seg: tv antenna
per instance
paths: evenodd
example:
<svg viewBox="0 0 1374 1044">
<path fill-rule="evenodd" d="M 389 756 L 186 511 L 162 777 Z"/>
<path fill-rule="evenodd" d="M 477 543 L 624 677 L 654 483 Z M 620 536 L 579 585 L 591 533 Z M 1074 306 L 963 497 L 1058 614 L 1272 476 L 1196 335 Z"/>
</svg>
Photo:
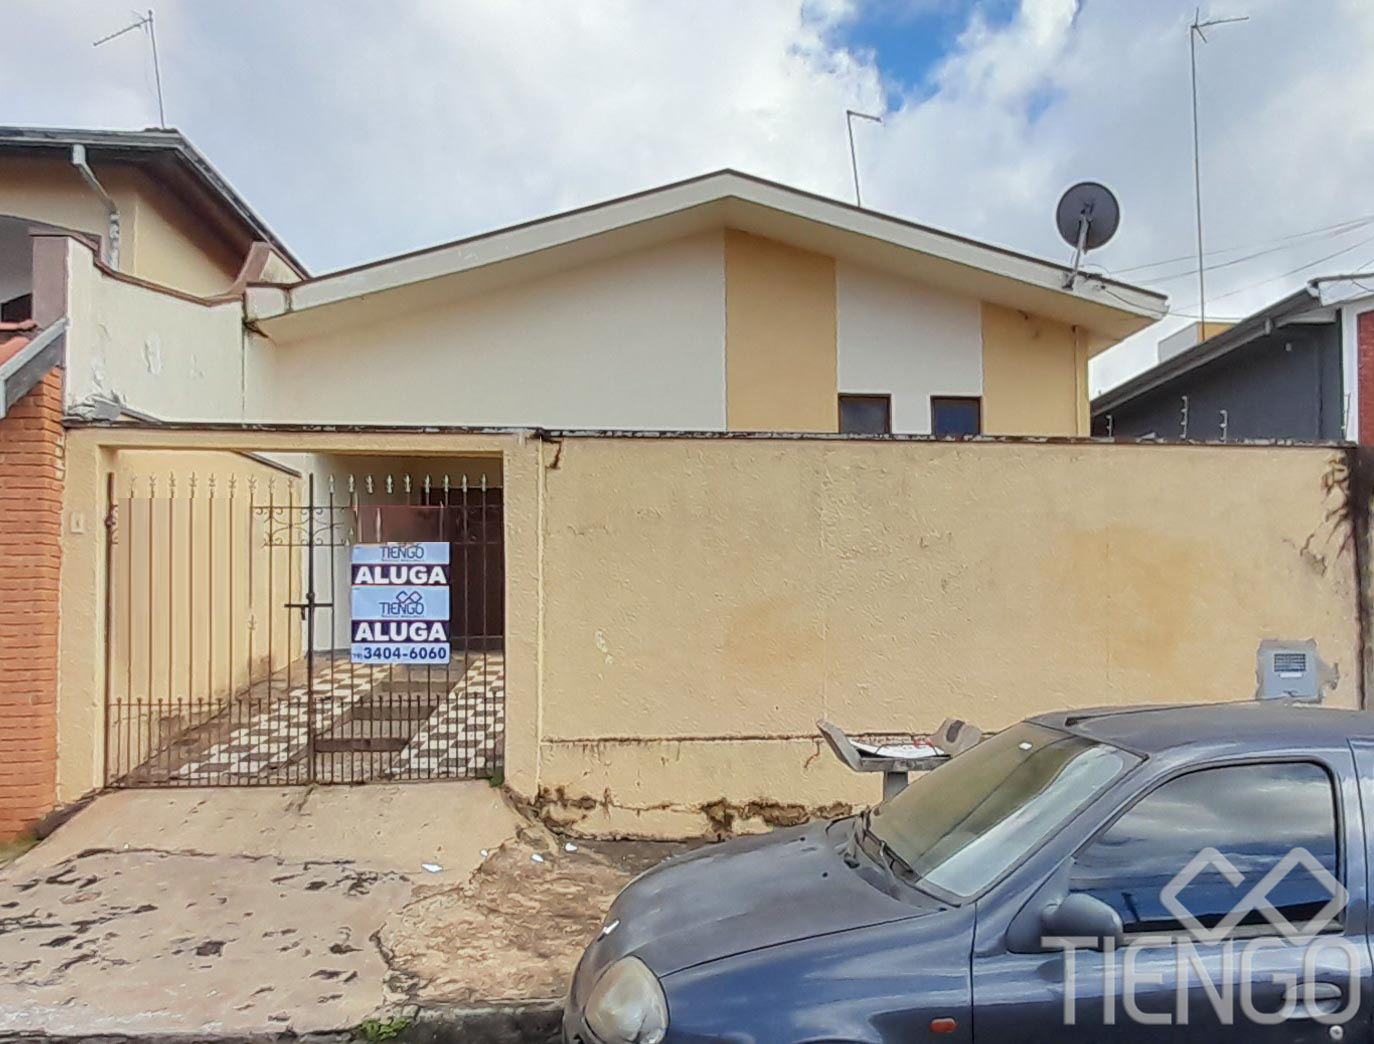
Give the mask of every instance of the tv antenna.
<svg viewBox="0 0 1374 1044">
<path fill-rule="evenodd" d="M 159 120 L 159 127 L 166 128 L 164 103 L 155 33 L 154 12 L 151 8 L 144 15 L 134 14 L 135 20 L 129 25 L 115 32 L 93 42 L 93 46 L 97 47 L 133 31 L 142 29 L 146 32 L 150 45 L 153 63 Z"/>
<path fill-rule="evenodd" d="M 1195 18 L 1189 27 L 1190 60 L 1192 100 L 1193 154 L 1198 263 L 1199 315 L 1198 340 L 1205 340 L 1206 334 L 1205 287 L 1200 163 L 1196 47 L 1197 41 L 1208 42 L 1204 30 L 1222 25 L 1248 21 L 1248 16 L 1201 20 L 1199 7 L 1195 12 Z"/>
<path fill-rule="evenodd" d="M 884 120 L 880 116 L 848 109 L 846 113 L 849 147 L 851 155 L 851 163 L 853 174 L 856 199 L 856 205 L 862 207 L 860 188 L 860 184 L 853 131 L 853 118 L 857 117 L 882 125 Z"/>
<path fill-rule="evenodd" d="M 1120 208 L 1117 200 L 1111 191 L 1099 182 L 1084 181 L 1071 186 L 1062 196 L 1056 209 L 1056 224 L 1062 238 L 1075 249 L 1072 267 L 1063 284 L 1065 289 L 1072 288 L 1078 275 L 1083 257 L 1089 251 L 1105 245 L 1116 232 L 1120 221 Z"/>
</svg>

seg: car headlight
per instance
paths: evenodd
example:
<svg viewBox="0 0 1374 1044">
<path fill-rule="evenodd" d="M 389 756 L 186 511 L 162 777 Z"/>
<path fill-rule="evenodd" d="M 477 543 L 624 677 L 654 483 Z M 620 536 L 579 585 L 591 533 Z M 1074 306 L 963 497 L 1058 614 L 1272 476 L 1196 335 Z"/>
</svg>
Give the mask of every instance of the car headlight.
<svg viewBox="0 0 1374 1044">
<path fill-rule="evenodd" d="M 666 1000 L 658 980 L 644 963 L 635 957 L 627 956 L 615 962 L 600 977 L 590 993 L 584 1011 L 584 1017 L 589 1028 L 606 1044 L 659 1044 L 667 1034 L 668 1020 Z"/>
</svg>

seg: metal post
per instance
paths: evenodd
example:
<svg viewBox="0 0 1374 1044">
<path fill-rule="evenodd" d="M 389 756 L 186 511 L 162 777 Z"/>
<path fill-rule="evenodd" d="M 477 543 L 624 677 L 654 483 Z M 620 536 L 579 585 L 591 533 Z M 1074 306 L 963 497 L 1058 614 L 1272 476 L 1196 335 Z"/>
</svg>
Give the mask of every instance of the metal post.
<svg viewBox="0 0 1374 1044">
<path fill-rule="evenodd" d="M 1206 319 L 1205 304 L 1205 280 L 1202 211 L 1200 179 L 1200 141 L 1198 115 L 1196 53 L 1196 41 L 1201 32 L 1198 19 L 1199 11 L 1189 31 L 1192 105 L 1196 230 L 1198 265 L 1199 307 L 1199 326 L 1198 341 L 1204 340 Z"/>
<path fill-rule="evenodd" d="M 307 780 L 313 784 L 316 775 L 315 756 L 316 724 L 315 718 L 314 669 L 314 630 L 316 597 L 315 592 L 315 528 L 314 524 L 315 494 L 315 477 L 312 471 L 308 477 L 306 514 L 307 550 L 307 586 L 302 612 L 306 625 L 306 682 L 307 704 Z"/>
<path fill-rule="evenodd" d="M 1199 342 L 1206 339 L 1205 278 L 1200 169 L 1200 142 L 1198 110 L 1196 43 L 1199 38 L 1206 44 L 1207 40 L 1203 30 L 1215 26 L 1246 21 L 1248 16 L 1209 20 L 1204 22 L 1200 18 L 1200 9 L 1196 9 L 1194 22 L 1189 26 L 1190 64 L 1192 96 L 1193 147 L 1198 268 L 1199 302 Z"/>
<path fill-rule="evenodd" d="M 859 175 L 857 163 L 855 143 L 853 133 L 853 118 L 857 117 L 881 124 L 883 123 L 882 117 L 847 109 L 846 114 L 847 127 L 852 169 L 855 188 L 856 205 L 862 206 Z"/>
</svg>

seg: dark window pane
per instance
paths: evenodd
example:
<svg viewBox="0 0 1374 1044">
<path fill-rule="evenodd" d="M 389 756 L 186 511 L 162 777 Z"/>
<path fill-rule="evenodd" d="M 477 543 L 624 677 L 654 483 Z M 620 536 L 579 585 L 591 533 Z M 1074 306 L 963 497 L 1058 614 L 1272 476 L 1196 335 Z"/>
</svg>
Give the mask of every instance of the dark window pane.
<svg viewBox="0 0 1374 1044">
<path fill-rule="evenodd" d="M 23 294 L 0 304 L 0 322 L 20 322 L 32 318 L 32 294 Z"/>
<path fill-rule="evenodd" d="M 1338 876 L 1335 798 L 1327 772 L 1310 762 L 1226 767 L 1199 771 L 1172 780 L 1142 799 L 1077 858 L 1071 877 L 1071 891 L 1092 894 L 1117 910 L 1127 931 L 1174 931 L 1181 927 L 1161 901 L 1161 892 L 1203 849 L 1216 848 L 1244 877 L 1232 886 L 1216 866 L 1206 866 L 1179 892 L 1179 902 L 1205 926 L 1214 925 L 1239 904 L 1255 884 L 1294 849 L 1305 849 L 1334 877 Z M 1301 865 L 1294 867 L 1269 893 L 1270 902 L 1294 925 L 1304 925 L 1331 899 L 1331 891 Z M 1241 924 L 1266 924 L 1262 914 L 1253 910 Z"/>
<path fill-rule="evenodd" d="M 932 433 L 938 436 L 965 436 L 981 434 L 981 399 L 976 397 L 933 397 L 931 401 L 932 417 Z"/>
<path fill-rule="evenodd" d="M 886 434 L 891 432 L 890 417 L 890 396 L 882 396 L 840 395 L 839 400 L 840 423 L 839 427 L 840 433 L 859 434 Z"/>
</svg>

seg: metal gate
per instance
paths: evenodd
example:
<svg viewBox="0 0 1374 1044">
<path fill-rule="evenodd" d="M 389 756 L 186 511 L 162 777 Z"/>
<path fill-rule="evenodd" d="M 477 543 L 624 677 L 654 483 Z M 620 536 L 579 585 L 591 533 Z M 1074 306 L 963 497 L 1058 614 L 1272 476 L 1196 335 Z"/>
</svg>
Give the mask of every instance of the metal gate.
<svg viewBox="0 0 1374 1044">
<path fill-rule="evenodd" d="M 457 474 L 297 475 L 250 457 L 235 474 L 149 474 L 109 479 L 106 570 L 106 782 L 112 786 L 273 785 L 499 777 L 504 731 L 504 583 L 503 496 L 481 468 L 456 465 Z M 355 542 L 440 540 L 450 544 L 450 662 L 442 665 L 354 664 L 349 655 L 349 552 Z"/>
</svg>

